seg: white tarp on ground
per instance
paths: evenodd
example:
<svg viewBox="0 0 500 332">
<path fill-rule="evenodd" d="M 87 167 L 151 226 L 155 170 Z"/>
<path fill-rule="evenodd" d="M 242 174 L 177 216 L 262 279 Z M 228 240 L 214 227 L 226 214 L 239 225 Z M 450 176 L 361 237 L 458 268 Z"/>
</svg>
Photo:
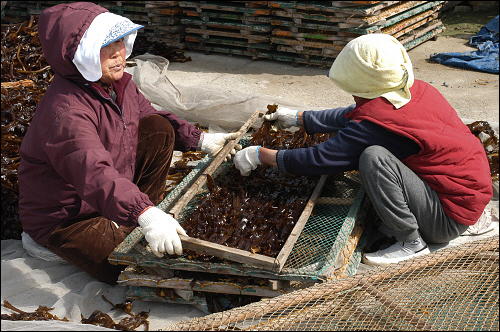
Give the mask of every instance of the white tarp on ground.
<svg viewBox="0 0 500 332">
<path fill-rule="evenodd" d="M 1 330 L 37 330 L 42 331 L 65 330 L 110 330 L 95 326 L 80 324 L 82 314 L 87 319 L 95 309 L 110 315 L 117 324 L 126 314 L 111 310 L 111 305 L 102 299 L 102 294 L 114 304 L 126 302 L 127 286 L 111 286 L 97 281 L 77 268 L 67 264 L 55 261 L 47 261 L 30 256 L 20 240 L 2 240 L 1 245 L 1 303 L 6 300 L 19 309 L 29 312 L 34 311 L 41 305 L 53 308 L 51 314 L 67 318 L 70 323 L 54 321 L 45 322 L 37 321 L 1 321 Z M 153 84 L 142 81 L 136 72 L 134 79 L 143 93 L 151 100 L 155 107 L 171 111 L 194 122 L 208 122 L 223 127 L 234 127 L 238 129 L 256 109 L 266 110 L 267 105 L 277 102 L 281 105 L 306 110 L 307 108 L 294 105 L 289 105 L 269 96 L 249 96 L 237 91 L 221 92 L 209 87 L 201 88 L 197 91 L 181 87 L 173 87 L 166 78 L 159 74 Z M 159 330 L 168 325 L 184 320 L 206 315 L 191 305 L 174 304 L 134 300 L 131 312 L 149 311 L 150 330 Z M 493 230 L 485 234 L 477 236 L 463 236 L 448 245 L 454 245 L 498 233 L 498 200 L 490 204 L 488 208 L 492 216 Z M 167 64 L 154 65 L 143 63 L 141 65 L 150 67 L 149 80 L 155 70 L 166 73 Z M 14 313 L 2 305 L 1 314 L 9 314 Z M 491 124 L 498 135 L 498 123 Z M 170 91 L 170 98 L 166 98 L 166 91 Z M 498 198 L 498 182 L 495 190 Z M 464 119 L 465 124 L 472 121 Z"/>
<path fill-rule="evenodd" d="M 128 315 L 111 309 L 111 305 L 103 300 L 101 294 L 114 304 L 125 302 L 126 298 L 127 287 L 118 285 L 112 286 L 97 281 L 86 273 L 73 266 L 66 263 L 47 261 L 31 257 L 23 247 L 22 240 L 2 240 L 1 245 L 1 303 L 6 300 L 19 309 L 29 312 L 35 311 L 40 305 L 55 309 L 49 312 L 61 318 L 65 317 L 72 322 L 81 323 L 81 314 L 87 319 L 94 310 L 99 310 L 110 315 L 116 323 Z M 142 311 L 149 311 L 150 330 L 159 330 L 168 324 L 191 318 L 206 315 L 192 306 L 134 300 L 132 307 L 132 313 L 138 313 Z M 40 325 L 27 322 L 32 324 L 27 326 L 25 330 L 40 329 L 54 330 L 51 325 Z M 18 324 L 2 320 L 1 330 L 17 328 Z M 1 314 L 9 314 L 14 312 L 2 306 Z M 79 324 L 78 330 L 84 327 L 90 328 L 93 326 Z M 74 326 L 69 328 L 74 330 Z M 64 328 L 65 324 L 60 327 Z"/>
</svg>

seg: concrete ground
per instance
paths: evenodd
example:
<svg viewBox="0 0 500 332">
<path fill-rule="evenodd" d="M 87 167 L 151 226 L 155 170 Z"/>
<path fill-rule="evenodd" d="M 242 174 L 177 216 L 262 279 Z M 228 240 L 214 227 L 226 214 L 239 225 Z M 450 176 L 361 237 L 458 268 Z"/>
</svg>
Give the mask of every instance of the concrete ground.
<svg viewBox="0 0 500 332">
<path fill-rule="evenodd" d="M 306 108 L 317 109 L 345 106 L 353 103 L 352 96 L 338 88 L 326 75 L 329 69 L 311 65 L 302 65 L 296 68 L 290 63 L 264 59 L 252 60 L 248 57 L 216 53 L 207 54 L 197 51 L 188 51 L 184 54 L 193 60 L 184 63 L 171 62 L 168 68 L 168 77 L 174 85 L 191 86 L 209 86 L 222 89 L 238 90 L 246 94 L 267 95 L 287 103 L 300 105 Z M 461 52 L 476 50 L 468 45 L 468 39 L 478 32 L 466 32 L 459 34 L 438 35 L 437 40 L 429 40 L 419 45 L 408 52 L 413 64 L 415 78 L 428 82 L 438 89 L 456 110 L 460 118 L 499 122 L 499 75 L 470 70 L 445 66 L 430 60 L 430 53 Z"/>
</svg>

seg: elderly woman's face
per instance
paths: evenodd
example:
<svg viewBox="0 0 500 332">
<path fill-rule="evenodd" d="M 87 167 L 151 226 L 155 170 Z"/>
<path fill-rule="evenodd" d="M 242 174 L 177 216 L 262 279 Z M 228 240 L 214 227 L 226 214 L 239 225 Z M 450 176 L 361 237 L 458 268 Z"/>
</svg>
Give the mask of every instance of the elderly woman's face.
<svg viewBox="0 0 500 332">
<path fill-rule="evenodd" d="M 102 76 L 99 82 L 109 84 L 120 79 L 123 75 L 126 62 L 126 50 L 125 45 L 122 38 L 100 49 L 100 58 L 101 62 Z"/>
</svg>

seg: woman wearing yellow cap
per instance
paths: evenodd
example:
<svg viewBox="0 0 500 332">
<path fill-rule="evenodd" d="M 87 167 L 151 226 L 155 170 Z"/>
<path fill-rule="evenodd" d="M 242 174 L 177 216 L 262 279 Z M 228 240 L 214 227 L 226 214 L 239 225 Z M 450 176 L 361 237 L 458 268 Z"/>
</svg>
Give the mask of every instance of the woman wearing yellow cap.
<svg viewBox="0 0 500 332">
<path fill-rule="evenodd" d="M 445 243 L 459 236 L 478 220 L 492 196 L 492 185 L 489 166 L 484 149 L 479 141 L 461 120 L 454 109 L 434 87 L 422 81 L 414 79 L 411 61 L 402 44 L 393 37 L 385 34 L 372 34 L 359 37 L 348 43 L 335 60 L 328 75 L 336 85 L 353 96 L 355 105 L 320 111 L 298 111 L 279 107 L 276 113 L 266 116 L 266 120 L 274 120 L 280 128 L 303 126 L 308 134 L 338 132 L 335 136 L 315 147 L 286 150 L 273 150 L 258 146 L 250 146 L 237 153 L 234 159 L 235 167 L 245 176 L 262 163 L 275 166 L 285 173 L 304 175 L 318 175 L 339 173 L 359 169 L 363 185 L 381 220 L 380 232 L 395 239 L 395 243 L 388 248 L 363 255 L 363 262 L 370 265 L 383 265 L 398 262 L 430 252 L 426 243 Z"/>
</svg>

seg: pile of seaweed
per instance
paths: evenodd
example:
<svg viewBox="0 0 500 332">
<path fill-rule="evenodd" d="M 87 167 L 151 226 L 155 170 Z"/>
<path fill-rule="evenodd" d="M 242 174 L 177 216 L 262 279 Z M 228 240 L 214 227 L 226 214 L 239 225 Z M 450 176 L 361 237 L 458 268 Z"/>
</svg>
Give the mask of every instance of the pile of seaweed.
<svg viewBox="0 0 500 332">
<path fill-rule="evenodd" d="M 132 314 L 132 302 L 128 301 L 121 303 L 114 304 L 103 295 L 101 295 L 102 299 L 112 306 L 111 310 L 116 310 L 126 313 L 128 316 L 122 319 L 117 323 L 111 318 L 111 316 L 99 310 L 94 310 L 92 314 L 87 318 L 81 315 L 81 324 L 89 324 L 117 330 L 128 331 L 137 331 L 135 330 L 143 324 L 148 332 L 149 328 L 149 321 L 147 320 L 149 316 L 149 312 L 142 311 L 136 314 Z M 15 312 L 14 313 L 1 315 L 1 320 L 11 320 L 15 321 L 19 320 L 28 321 L 48 321 L 52 320 L 65 321 L 69 321 L 66 317 L 61 318 L 49 312 L 55 308 L 50 308 L 41 305 L 33 312 L 26 312 L 16 307 L 9 302 L 5 300 L 3 306 Z"/>
<path fill-rule="evenodd" d="M 22 228 L 19 221 L 18 212 L 18 204 L 19 194 L 17 178 L 17 171 L 20 159 L 19 154 L 20 145 L 38 105 L 53 77 L 53 73 L 46 61 L 38 38 L 37 17 L 33 15 L 30 20 L 20 23 L 1 26 L 1 101 L 2 105 L 1 116 L 1 199 L 1 239 L 21 239 Z"/>
<path fill-rule="evenodd" d="M 489 123 L 485 121 L 476 121 L 467 125 L 469 129 L 481 142 L 485 150 L 489 164 L 490 168 L 490 174 L 492 178 L 492 181 L 499 181 L 499 140 L 497 135 Z"/>
</svg>

